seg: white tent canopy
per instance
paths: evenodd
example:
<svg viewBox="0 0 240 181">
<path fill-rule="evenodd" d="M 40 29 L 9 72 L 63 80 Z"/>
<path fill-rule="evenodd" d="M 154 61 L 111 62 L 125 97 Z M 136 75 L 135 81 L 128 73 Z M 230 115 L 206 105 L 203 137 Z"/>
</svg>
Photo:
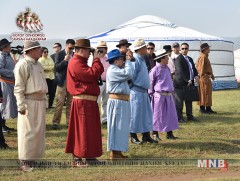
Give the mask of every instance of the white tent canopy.
<svg viewBox="0 0 240 181">
<path fill-rule="evenodd" d="M 211 52 L 209 58 L 212 64 L 213 69 L 216 79 L 213 84 L 213 89 L 237 88 L 237 84 L 234 69 L 233 42 L 225 40 L 221 38 L 209 35 L 187 28 L 178 26 L 162 18 L 154 16 L 149 15 L 145 15 L 133 19 L 115 28 L 105 32 L 89 37 L 89 38 L 93 47 L 96 45 L 98 41 L 102 40 L 107 42 L 110 50 L 117 47 L 115 47 L 121 39 L 128 39 L 129 42 L 133 42 L 136 38 L 141 38 L 145 40 L 145 42 L 153 42 L 156 46 L 156 50 L 161 48 L 165 45 L 170 45 L 174 42 L 182 43 L 187 42 L 190 47 L 189 56 L 196 60 L 199 54 L 199 48 L 202 43 L 208 43 L 211 47 Z"/>
<path fill-rule="evenodd" d="M 240 49 L 236 50 L 234 52 L 234 60 L 235 74 L 237 81 L 240 82 Z"/>
</svg>

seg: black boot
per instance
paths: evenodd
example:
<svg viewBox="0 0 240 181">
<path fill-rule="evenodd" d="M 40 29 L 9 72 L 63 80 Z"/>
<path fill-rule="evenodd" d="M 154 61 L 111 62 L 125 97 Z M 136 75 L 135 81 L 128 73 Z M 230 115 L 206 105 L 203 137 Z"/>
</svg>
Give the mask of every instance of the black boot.
<svg viewBox="0 0 240 181">
<path fill-rule="evenodd" d="M 206 111 L 205 106 L 200 106 L 200 108 L 199 112 L 203 114 L 206 114 Z"/>
<path fill-rule="evenodd" d="M 217 112 L 212 110 L 210 106 L 207 106 L 206 109 L 206 113 L 211 114 L 217 114 Z"/>
<path fill-rule="evenodd" d="M 142 133 L 143 136 L 142 137 L 142 142 L 156 143 L 157 143 L 159 142 L 154 140 L 150 137 L 150 133 L 148 132 Z"/>
<path fill-rule="evenodd" d="M 167 132 L 167 137 L 165 138 L 170 139 L 174 140 L 178 138 L 174 136 L 172 131 L 168 131 L 170 132 Z"/>
<path fill-rule="evenodd" d="M 134 144 L 141 144 L 142 143 L 138 138 L 136 133 L 130 133 L 131 137 L 131 142 Z"/>
<path fill-rule="evenodd" d="M 152 132 L 153 140 L 157 141 L 161 141 L 161 140 L 159 136 L 158 131 L 154 131 Z"/>
<path fill-rule="evenodd" d="M 1 116 L 1 112 L 0 115 L 0 149 L 6 149 L 10 148 L 5 142 L 5 138 L 4 137 L 2 128 L 3 120 Z"/>
<path fill-rule="evenodd" d="M 4 133 L 12 131 L 14 131 L 14 128 L 10 128 L 7 126 L 6 125 L 6 120 L 5 119 L 1 119 L 3 120 L 2 123 L 2 129 Z"/>
</svg>

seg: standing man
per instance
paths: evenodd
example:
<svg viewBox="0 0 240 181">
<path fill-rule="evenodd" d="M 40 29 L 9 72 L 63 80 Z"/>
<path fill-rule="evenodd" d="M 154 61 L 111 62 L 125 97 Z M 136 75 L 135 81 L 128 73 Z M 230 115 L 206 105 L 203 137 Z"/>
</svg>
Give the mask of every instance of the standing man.
<svg viewBox="0 0 240 181">
<path fill-rule="evenodd" d="M 183 118 L 183 98 L 184 96 L 183 87 L 190 86 L 194 83 L 194 78 L 197 78 L 198 74 L 193 61 L 191 57 L 187 56 L 189 49 L 189 45 L 186 43 L 182 43 L 181 46 L 181 53 L 176 59 L 175 64 L 175 68 L 176 68 L 174 80 L 175 96 L 175 101 L 178 118 L 178 121 L 181 123 L 186 121 Z M 193 117 L 192 110 L 192 101 L 185 101 L 186 110 L 187 118 L 188 121 L 197 121 L 197 119 Z"/>
<path fill-rule="evenodd" d="M 172 50 L 171 57 L 174 63 L 175 63 L 176 58 L 180 55 L 180 47 L 179 43 L 175 42 L 172 44 Z"/>
<path fill-rule="evenodd" d="M 154 59 L 156 56 L 154 52 L 155 50 L 155 44 L 151 42 L 149 42 L 147 46 L 147 55 L 145 56 L 146 58 L 146 64 L 148 69 L 148 73 L 156 64 L 156 63 Z"/>
<path fill-rule="evenodd" d="M 106 92 L 106 76 L 107 70 L 109 66 L 109 63 L 105 60 L 107 60 L 107 45 L 105 41 L 99 41 L 96 48 L 101 51 L 104 53 L 102 53 L 103 57 L 100 58 L 100 60 L 104 68 L 104 71 L 101 76 L 102 81 L 102 85 L 98 86 L 100 87 L 100 95 L 98 97 L 98 105 L 99 103 L 99 106 L 102 101 L 101 110 L 101 123 L 103 124 L 107 124 L 107 108 L 108 94 Z"/>
<path fill-rule="evenodd" d="M 169 139 L 176 139 L 176 138 L 173 134 L 173 130 L 178 129 L 178 121 L 176 109 L 173 96 L 174 89 L 173 85 L 172 78 L 169 67 L 167 66 L 169 57 L 169 53 L 165 50 L 160 50 L 156 52 L 156 56 L 155 60 L 157 61 L 156 66 L 151 70 L 149 74 L 150 80 L 150 89 L 148 90 L 149 94 L 151 97 L 152 108 L 153 114 L 153 139 L 159 141 L 160 139 L 158 133 L 158 131 L 163 132 L 167 132 L 167 134 L 166 138 Z"/>
<path fill-rule="evenodd" d="M 53 50 L 54 50 L 54 54 L 51 55 L 51 57 L 55 62 L 55 57 L 57 53 L 61 51 L 62 47 L 63 46 L 59 43 L 54 43 Z"/>
<path fill-rule="evenodd" d="M 61 51 L 55 55 L 55 68 L 56 74 L 55 79 L 57 82 L 57 88 L 56 93 L 57 99 L 56 106 L 52 122 L 52 129 L 56 130 L 57 128 L 58 130 L 58 125 L 60 124 L 62 113 L 63 106 L 66 99 L 66 125 L 68 128 L 68 123 L 71 105 L 72 97 L 69 93 L 66 88 L 66 75 L 68 64 L 73 55 L 73 51 L 75 43 L 76 42 L 72 39 L 68 39 L 66 42 L 66 46 L 64 50 Z"/>
<path fill-rule="evenodd" d="M 110 66 L 107 72 L 107 92 L 109 95 L 108 106 L 107 108 L 108 112 L 107 116 L 108 118 L 107 124 L 108 122 L 108 139 L 107 150 L 112 152 L 110 154 L 110 159 L 123 159 L 128 157 L 123 155 L 122 156 L 122 151 L 128 151 L 128 144 L 129 126 L 131 114 L 130 109 L 129 97 L 130 91 L 128 84 L 128 80 L 132 79 L 133 72 L 132 65 L 129 59 L 124 64 L 124 60 L 119 50 L 115 49 L 108 53 L 108 61 Z"/>
<path fill-rule="evenodd" d="M 91 161 L 96 161 L 96 157 L 102 156 L 102 151 L 101 128 L 99 110 L 97 102 L 97 98 L 100 93 L 100 91 L 97 80 L 99 79 L 104 70 L 99 58 L 103 57 L 103 54 L 95 52 L 93 56 L 93 62 L 91 68 L 87 64 L 91 48 L 89 39 L 80 39 L 76 41 L 75 49 L 75 53 L 69 64 L 67 72 L 67 89 L 73 97 L 71 108 L 71 112 L 70 116 L 67 140 L 65 152 L 73 154 L 74 162 L 75 166 L 82 166 L 82 158 L 86 158 L 86 162 L 91 164 Z"/>
<path fill-rule="evenodd" d="M 55 65 L 55 63 L 55 58 L 56 54 L 60 52 L 62 49 L 62 45 L 59 43 L 54 43 L 53 50 L 54 50 L 54 54 L 53 54 L 50 56 L 54 62 Z M 55 76 L 56 78 L 56 73 L 55 66 L 54 67 L 54 77 L 52 89 L 53 97 L 53 101 L 54 101 L 56 93 L 57 86 L 57 82 Z"/>
<path fill-rule="evenodd" d="M 137 137 L 137 133 L 142 133 L 142 141 L 144 142 L 157 143 L 157 141 L 153 140 L 150 136 L 149 132 L 153 130 L 152 113 L 149 96 L 148 94 L 148 90 L 150 86 L 150 82 L 147 68 L 145 60 L 145 57 L 147 53 L 147 48 L 145 43 L 143 39 L 138 39 L 134 41 L 132 46 L 132 50 L 135 51 L 134 57 L 136 62 L 132 62 L 133 66 L 133 70 L 134 72 L 132 80 L 132 85 L 130 93 L 131 118 L 130 122 L 130 126 L 131 142 L 135 144 L 139 144 L 141 143 Z"/>
<path fill-rule="evenodd" d="M 17 99 L 18 115 L 17 127 L 18 135 L 18 153 L 21 167 L 22 171 L 32 171 L 31 165 L 31 161 L 42 158 L 44 154 L 45 150 L 45 136 L 46 118 L 45 120 L 46 112 L 46 106 L 44 98 L 48 90 L 47 85 L 44 74 L 44 70 L 38 60 L 42 56 L 41 47 L 38 41 L 33 42 L 31 41 L 24 41 L 24 51 L 26 55 L 22 60 L 18 62 L 16 66 L 14 71 L 15 75 L 15 82 L 14 93 Z"/>
<path fill-rule="evenodd" d="M 172 79 L 175 73 L 175 65 L 171 57 L 172 49 L 171 45 L 165 45 L 164 44 L 163 49 L 165 49 L 168 54 L 168 61 L 167 65 L 169 68 L 171 73 Z"/>
<path fill-rule="evenodd" d="M 3 121 L 1 114 L 1 110 L 0 113 L 0 149 L 6 149 L 11 148 L 6 144 L 5 139 L 3 133 L 2 127 Z M 1 86 L 0 87 L 0 106 L 1 106 L 3 99 L 2 95 Z"/>
<path fill-rule="evenodd" d="M 200 46 L 201 52 L 196 63 L 196 67 L 198 71 L 199 75 L 199 90 L 200 102 L 199 100 L 200 108 L 200 113 L 214 114 L 218 113 L 211 109 L 212 103 L 212 80 L 216 79 L 215 78 L 213 74 L 213 73 L 210 61 L 209 62 L 208 56 L 210 52 L 210 46 L 206 43 L 204 43 Z"/>
<path fill-rule="evenodd" d="M 118 48 L 119 48 L 120 53 L 125 56 L 126 56 L 126 54 L 129 48 L 129 46 L 133 45 L 126 40 L 128 39 L 123 39 L 121 40 L 120 40 L 118 45 L 115 46 Z"/>
<path fill-rule="evenodd" d="M 15 65 L 14 61 L 10 55 L 11 47 L 10 48 L 11 41 L 10 43 L 7 39 L 4 39 L 0 40 L 0 75 L 1 87 L 3 96 L 2 109 L 1 114 L 2 112 L 2 118 L 3 122 L 2 127 L 3 132 L 7 132 L 15 130 L 12 128 L 7 127 L 5 123 L 6 119 L 15 118 L 17 117 L 17 108 L 16 99 L 13 92 L 14 88 L 14 80 L 15 82 L 14 74 L 13 70 L 14 70 Z"/>
</svg>

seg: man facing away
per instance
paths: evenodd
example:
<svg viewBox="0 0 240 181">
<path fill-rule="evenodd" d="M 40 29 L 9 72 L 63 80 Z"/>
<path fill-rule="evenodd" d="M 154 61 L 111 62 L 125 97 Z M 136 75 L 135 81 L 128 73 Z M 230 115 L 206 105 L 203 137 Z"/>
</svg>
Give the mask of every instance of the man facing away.
<svg viewBox="0 0 240 181">
<path fill-rule="evenodd" d="M 100 92 L 97 79 L 99 79 L 104 70 L 104 69 L 100 61 L 100 59 L 104 54 L 95 52 L 93 58 L 93 62 L 91 68 L 87 64 L 91 48 L 89 39 L 80 39 L 76 41 L 75 49 L 75 53 L 69 64 L 67 71 L 67 89 L 69 93 L 73 96 L 71 107 L 71 111 L 69 121 L 69 125 L 65 153 L 72 153 L 74 161 L 74 166 L 80 166 L 83 164 L 91 164 L 91 162 L 97 161 L 96 158 L 102 155 L 102 149 L 101 128 L 99 110 L 97 102 L 97 98 Z M 82 162 L 82 158 L 86 158 L 86 162 Z"/>
<path fill-rule="evenodd" d="M 147 53 L 147 48 L 145 43 L 143 39 L 138 39 L 134 41 L 132 46 L 132 50 L 135 51 L 134 57 L 136 62 L 132 62 L 134 74 L 133 73 L 132 84 L 130 94 L 131 116 L 130 124 L 130 128 L 131 142 L 135 144 L 139 144 L 141 143 L 137 137 L 137 133 L 142 133 L 142 141 L 144 142 L 157 143 L 158 141 L 153 140 L 150 136 L 149 132 L 153 130 L 152 115 L 152 111 L 150 103 L 149 95 L 148 94 L 148 90 L 150 86 L 150 82 L 147 67 L 145 61 L 145 57 Z"/>
<path fill-rule="evenodd" d="M 24 41 L 24 51 L 26 55 L 23 59 L 18 62 L 16 66 L 14 71 L 15 75 L 15 82 L 14 93 L 16 97 L 17 101 L 18 113 L 17 129 L 18 135 L 18 153 L 21 167 L 22 171 L 32 171 L 32 161 L 42 158 L 44 154 L 45 150 L 45 127 L 46 106 L 44 98 L 48 90 L 47 85 L 44 74 L 44 71 L 41 65 L 38 61 L 42 54 L 40 45 L 38 41 L 33 42 L 31 41 Z"/>
<path fill-rule="evenodd" d="M 206 43 L 204 43 L 200 46 L 201 52 L 196 62 L 196 67 L 198 71 L 199 75 L 199 95 L 200 99 L 199 103 L 200 107 L 200 113 L 214 114 L 218 113 L 211 109 L 212 103 L 212 80 L 216 79 L 215 78 L 213 74 L 212 68 L 208 56 L 210 52 L 210 46 Z"/>
</svg>

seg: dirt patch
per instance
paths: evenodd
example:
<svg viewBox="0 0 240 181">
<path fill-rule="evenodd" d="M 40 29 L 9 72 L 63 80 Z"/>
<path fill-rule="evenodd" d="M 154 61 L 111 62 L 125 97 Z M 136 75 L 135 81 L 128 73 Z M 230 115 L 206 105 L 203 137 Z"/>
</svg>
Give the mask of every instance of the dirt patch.
<svg viewBox="0 0 240 181">
<path fill-rule="evenodd" d="M 237 178 L 240 179 L 240 170 L 230 170 L 226 171 L 214 170 L 205 170 L 203 171 L 183 173 L 177 173 L 169 175 L 158 176 L 148 177 L 143 177 L 139 179 L 136 180 L 141 181 L 165 181 L 169 180 L 174 181 L 182 181 L 205 180 L 214 179 L 219 180 L 220 178 L 223 179 L 234 179 L 234 177 L 237 181 Z"/>
</svg>

